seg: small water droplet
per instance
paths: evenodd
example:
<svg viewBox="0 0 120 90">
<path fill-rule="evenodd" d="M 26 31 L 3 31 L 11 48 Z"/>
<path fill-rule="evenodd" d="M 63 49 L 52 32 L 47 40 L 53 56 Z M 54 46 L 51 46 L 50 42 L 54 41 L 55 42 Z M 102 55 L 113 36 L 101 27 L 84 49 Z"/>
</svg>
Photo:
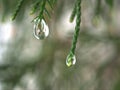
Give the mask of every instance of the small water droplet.
<svg viewBox="0 0 120 90">
<path fill-rule="evenodd" d="M 34 20 L 34 32 L 33 30 L 34 35 L 37 39 L 41 39 L 41 40 L 46 38 L 49 34 L 49 30 L 48 26 L 44 20 L 45 19 L 39 20 L 41 19 L 37 18 Z"/>
<path fill-rule="evenodd" d="M 76 59 L 75 55 L 70 53 L 67 57 L 66 61 L 66 65 L 69 67 L 73 65 L 75 65 L 76 61 Z"/>
</svg>

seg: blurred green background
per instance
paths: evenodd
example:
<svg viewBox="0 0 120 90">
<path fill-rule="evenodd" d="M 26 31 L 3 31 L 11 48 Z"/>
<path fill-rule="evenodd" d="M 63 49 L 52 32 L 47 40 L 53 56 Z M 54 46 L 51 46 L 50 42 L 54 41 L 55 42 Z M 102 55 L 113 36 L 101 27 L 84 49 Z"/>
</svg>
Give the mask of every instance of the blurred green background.
<svg viewBox="0 0 120 90">
<path fill-rule="evenodd" d="M 77 61 L 75 65 L 69 68 L 65 64 L 66 57 L 69 52 L 71 45 L 73 34 L 74 32 L 75 22 L 69 24 L 69 18 L 74 5 L 75 0 L 58 0 L 54 8 L 51 12 L 51 17 L 47 21 L 50 31 L 48 38 L 41 40 L 37 40 L 33 35 L 33 23 L 31 22 L 34 17 L 33 15 L 30 15 L 30 9 L 34 0 L 25 0 L 25 2 L 15 21 L 10 21 L 10 18 L 13 13 L 17 3 L 17 0 L 0 0 L 0 90 L 120 90 L 120 5 L 119 7 L 120 1 L 118 0 L 82 0 L 82 15 L 81 30 L 80 32 L 76 50 L 76 55 Z"/>
</svg>

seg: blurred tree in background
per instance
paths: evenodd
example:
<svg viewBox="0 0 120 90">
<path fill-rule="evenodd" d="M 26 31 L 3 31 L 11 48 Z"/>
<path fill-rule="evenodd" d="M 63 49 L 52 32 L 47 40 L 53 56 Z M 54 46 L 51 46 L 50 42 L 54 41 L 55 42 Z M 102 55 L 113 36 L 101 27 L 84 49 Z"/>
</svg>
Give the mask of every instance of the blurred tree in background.
<svg viewBox="0 0 120 90">
<path fill-rule="evenodd" d="M 30 15 L 30 10 L 33 5 L 34 0 L 24 0 L 24 2 L 19 13 L 18 14 L 16 20 L 12 22 L 9 20 L 16 7 L 18 0 L 0 0 L 0 21 L 1 19 L 0 26 L 0 90 L 120 90 L 120 71 L 119 73 L 120 67 L 120 5 L 119 7 L 120 1 L 118 0 L 82 0 L 82 7 L 81 5 L 82 11 L 81 30 L 79 36 L 77 44 L 76 55 L 77 61 L 75 65 L 68 68 L 65 64 L 65 60 L 70 48 L 71 43 L 74 30 L 75 22 L 69 24 L 69 20 L 75 1 L 76 0 L 57 0 L 52 10 L 50 10 L 51 18 L 47 18 L 47 22 L 50 30 L 50 34 L 47 39 L 42 40 L 38 40 L 32 35 L 33 29 L 33 23 L 30 22 L 34 19 L 34 15 Z"/>
</svg>

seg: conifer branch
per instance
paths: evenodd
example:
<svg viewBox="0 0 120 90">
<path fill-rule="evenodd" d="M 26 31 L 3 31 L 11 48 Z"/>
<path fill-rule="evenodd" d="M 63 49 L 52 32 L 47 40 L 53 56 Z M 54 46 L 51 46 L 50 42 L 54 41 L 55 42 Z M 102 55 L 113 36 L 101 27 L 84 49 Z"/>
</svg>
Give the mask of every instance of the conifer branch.
<svg viewBox="0 0 120 90">
<path fill-rule="evenodd" d="M 14 20 L 19 12 L 23 3 L 24 0 L 19 0 L 18 3 L 18 4 L 14 13 L 11 19 Z"/>
<path fill-rule="evenodd" d="M 76 45 L 79 33 L 80 29 L 81 17 L 81 0 L 77 0 L 77 5 L 76 12 L 77 16 L 76 21 L 75 32 L 73 38 L 72 46 L 70 51 L 74 54 L 75 52 Z"/>
</svg>

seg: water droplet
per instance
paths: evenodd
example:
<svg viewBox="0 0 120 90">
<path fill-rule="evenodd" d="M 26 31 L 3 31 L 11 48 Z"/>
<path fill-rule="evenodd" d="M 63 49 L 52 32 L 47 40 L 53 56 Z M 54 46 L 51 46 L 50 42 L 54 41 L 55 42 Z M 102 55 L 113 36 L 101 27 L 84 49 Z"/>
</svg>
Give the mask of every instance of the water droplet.
<svg viewBox="0 0 120 90">
<path fill-rule="evenodd" d="M 76 58 L 74 54 L 70 53 L 67 57 L 66 61 L 66 65 L 69 67 L 73 65 L 75 65 L 76 61 Z"/>
<path fill-rule="evenodd" d="M 34 32 L 33 30 L 34 35 L 37 39 L 41 39 L 41 40 L 46 38 L 49 34 L 49 30 L 48 26 L 44 20 L 45 19 L 41 19 L 41 20 L 38 18 L 37 17 L 34 21 Z"/>
</svg>

